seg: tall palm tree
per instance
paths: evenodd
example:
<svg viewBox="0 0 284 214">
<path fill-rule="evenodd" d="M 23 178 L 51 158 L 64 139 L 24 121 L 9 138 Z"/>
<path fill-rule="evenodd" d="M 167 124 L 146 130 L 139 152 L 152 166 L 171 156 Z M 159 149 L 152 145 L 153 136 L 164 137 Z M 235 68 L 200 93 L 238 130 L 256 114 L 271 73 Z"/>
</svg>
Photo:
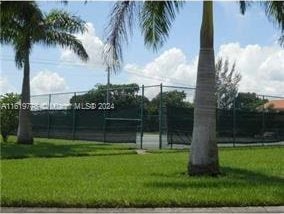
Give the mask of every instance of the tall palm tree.
<svg viewBox="0 0 284 214">
<path fill-rule="evenodd" d="M 1 19 L 0 40 L 1 44 L 8 44 L 12 45 L 15 51 L 15 60 L 17 68 L 24 68 L 21 98 L 21 106 L 19 116 L 19 121 L 17 138 L 17 142 L 21 144 L 32 144 L 33 142 L 32 130 L 30 116 L 30 108 L 26 106 L 30 103 L 30 67 L 29 58 L 34 44 L 41 44 L 47 46 L 54 46 L 58 45 L 65 48 L 69 48 L 72 50 L 84 61 L 88 60 L 88 55 L 82 44 L 73 34 L 79 32 L 83 32 L 86 30 L 85 26 L 85 22 L 76 16 L 72 16 L 66 12 L 58 10 L 54 10 L 44 15 L 36 3 L 32 1 L 12 2 L 5 2 L 7 1 L 1 3 Z"/>
<path fill-rule="evenodd" d="M 193 138 L 188 169 L 188 173 L 192 175 L 215 175 L 219 173 L 218 152 L 216 141 L 216 108 L 215 85 L 214 51 L 213 46 L 214 39 L 213 28 L 213 1 L 203 1 L 203 8 L 202 23 L 200 33 L 200 47 L 197 76 L 195 101 Z M 176 1 L 146 1 L 142 2 L 126 1 L 116 2 L 111 12 L 111 17 L 107 29 L 107 35 L 105 53 L 106 59 L 111 58 L 115 63 L 111 64 L 113 71 L 119 69 L 123 59 L 122 48 L 122 42 L 127 41 L 133 25 L 137 20 L 144 36 L 144 42 L 146 46 L 156 50 L 162 46 L 168 37 L 171 25 L 177 13 L 182 6 L 184 2 Z M 264 8 L 269 19 L 275 22 L 281 29 L 283 42 L 284 26 L 283 10 L 284 2 L 272 2 L 268 1 L 259 3 Z M 244 13 L 246 8 L 253 3 L 244 1 L 240 1 L 241 12 Z"/>
</svg>

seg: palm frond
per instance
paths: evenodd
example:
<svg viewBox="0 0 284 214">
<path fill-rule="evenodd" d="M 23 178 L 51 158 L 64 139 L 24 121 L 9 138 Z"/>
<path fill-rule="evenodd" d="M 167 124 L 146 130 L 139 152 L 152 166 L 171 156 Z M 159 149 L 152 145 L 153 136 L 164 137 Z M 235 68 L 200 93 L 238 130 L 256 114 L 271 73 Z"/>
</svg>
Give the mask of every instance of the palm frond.
<svg viewBox="0 0 284 214">
<path fill-rule="evenodd" d="M 46 15 L 43 15 L 37 4 L 32 1 L 30 2 L 12 2 L 14 3 L 6 2 L 1 2 L 1 20 L 0 41 L 3 45 L 9 43 L 15 48 L 15 60 L 17 67 L 21 68 L 23 65 L 25 54 L 31 51 L 31 48 L 34 43 L 41 43 L 44 45 L 53 45 L 51 46 L 59 45 L 65 48 L 69 48 L 75 52 L 81 59 L 85 61 L 88 59 L 88 55 L 82 44 L 72 33 L 83 32 L 86 30 L 85 23 L 79 17 L 73 16 L 66 12 L 59 10 L 53 10 Z"/>
<path fill-rule="evenodd" d="M 38 42 L 44 44 L 42 45 L 51 46 L 56 46 L 58 45 L 62 47 L 63 48 L 68 48 L 74 52 L 82 61 L 86 61 L 90 58 L 89 57 L 87 53 L 80 40 L 79 40 L 73 35 L 68 33 L 55 31 L 56 30 L 49 30 L 42 35 L 43 37 L 38 39 Z"/>
<path fill-rule="evenodd" d="M 108 24 L 105 30 L 106 32 L 106 39 L 105 43 L 106 45 L 104 51 L 104 55 L 105 61 L 112 70 L 117 71 L 120 67 L 123 60 L 122 47 L 124 42 L 128 43 L 128 34 L 132 32 L 133 21 L 136 20 L 134 16 L 136 5 L 139 5 L 139 3 L 134 1 L 117 1 L 114 5 L 111 11 L 110 19 Z M 109 64 L 110 61 L 114 63 Z"/>
<path fill-rule="evenodd" d="M 20 19 L 24 21 L 28 20 L 27 19 L 27 17 L 30 17 L 31 13 L 35 18 L 39 19 L 42 18 L 42 13 L 37 4 L 33 1 L 15 1 L 17 2 L 11 1 L 1 1 L 0 7 L 1 11 L 1 18 L 6 18 L 8 19 L 12 17 L 15 19 Z"/>
<path fill-rule="evenodd" d="M 156 50 L 162 46 L 168 37 L 170 28 L 172 23 L 176 16 L 176 14 L 179 10 L 183 3 L 182 1 L 145 1 L 141 10 L 140 21 L 140 26 L 142 30 L 144 37 L 144 42 L 146 47 L 150 47 Z"/>
<path fill-rule="evenodd" d="M 0 33 L 0 40 L 1 44 L 11 44 L 15 50 L 15 62 L 17 67 L 21 68 L 25 59 L 25 54 L 31 52 L 31 43 L 30 38 L 32 38 L 34 33 L 36 29 L 37 24 L 43 22 L 43 15 L 37 4 L 33 1 L 23 1 L 15 2 L 3 1 L 0 5 L 1 9 L 0 18 L 0 26 L 1 24 Z"/>
<path fill-rule="evenodd" d="M 31 44 L 29 42 L 25 42 L 17 40 L 17 42 L 14 42 L 13 45 L 15 52 L 15 63 L 18 68 L 22 68 L 23 67 L 26 55 L 27 53 L 29 56 L 31 49 Z M 24 39 L 24 37 L 21 37 L 21 39 Z"/>
<path fill-rule="evenodd" d="M 284 2 L 282 1 L 266 1 L 262 3 L 264 5 L 265 9 L 265 10 L 266 15 L 270 21 L 277 25 L 281 30 L 284 35 Z"/>
<path fill-rule="evenodd" d="M 15 50 L 15 61 L 16 67 L 20 69 L 21 68 L 23 67 L 24 63 L 24 53 L 23 55 L 22 51 L 18 50 Z"/>
<path fill-rule="evenodd" d="M 9 44 L 13 43 L 16 39 L 17 38 L 19 37 L 19 30 L 15 28 L 9 27 L 11 26 L 9 25 L 13 23 L 11 21 L 9 24 L 6 22 L 5 24 L 1 24 L 0 33 L 0 43 L 3 44 Z M 13 26 L 17 26 L 15 22 Z M 7 26 L 8 24 L 9 26 Z"/>
<path fill-rule="evenodd" d="M 284 2 L 282 1 L 262 1 L 258 4 L 265 8 L 265 13 L 269 20 L 275 24 L 279 29 L 280 27 L 281 33 L 282 35 L 280 36 L 279 41 L 280 45 L 284 47 L 284 38 L 283 40 L 284 34 Z M 242 14 L 244 14 L 246 11 L 247 7 L 251 6 L 252 4 L 252 2 L 248 1 L 239 1 L 240 5 L 240 9 Z"/>
<path fill-rule="evenodd" d="M 52 11 L 48 13 L 45 17 L 45 24 L 46 26 L 51 28 L 54 30 L 71 33 L 82 33 L 86 31 L 85 22 L 79 17 L 69 14 L 69 13 L 62 10 L 52 10 Z"/>
<path fill-rule="evenodd" d="M 239 2 L 240 10 L 241 14 L 243 14 L 244 15 L 246 11 L 247 8 L 251 6 L 251 2 L 250 1 L 242 0 L 240 1 Z"/>
<path fill-rule="evenodd" d="M 280 45 L 284 48 L 284 35 L 283 35 L 279 38 L 278 42 L 279 40 Z"/>
<path fill-rule="evenodd" d="M 25 31 L 29 33 L 35 29 L 29 26 L 37 22 L 41 22 L 43 18 L 41 11 L 38 7 L 36 3 L 32 1 L 28 2 L 13 2 L 5 1 L 0 3 L 1 10 L 0 17 L 0 40 L 2 44 L 12 43 L 12 41 L 16 41 L 18 36 L 22 36 L 23 32 L 23 29 L 27 29 Z"/>
</svg>

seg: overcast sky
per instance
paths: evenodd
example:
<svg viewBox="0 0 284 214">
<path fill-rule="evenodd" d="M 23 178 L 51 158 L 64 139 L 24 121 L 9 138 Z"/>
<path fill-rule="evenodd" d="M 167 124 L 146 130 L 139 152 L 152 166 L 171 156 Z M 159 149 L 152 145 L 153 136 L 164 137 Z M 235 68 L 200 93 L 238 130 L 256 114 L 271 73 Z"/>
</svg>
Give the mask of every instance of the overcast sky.
<svg viewBox="0 0 284 214">
<path fill-rule="evenodd" d="M 268 21 L 262 9 L 256 5 L 248 10 L 246 15 L 242 16 L 239 11 L 239 5 L 235 2 L 214 2 L 215 53 L 217 57 L 229 58 L 231 62 L 236 61 L 237 70 L 242 74 L 239 91 L 284 96 L 284 50 L 276 43 L 280 31 Z M 68 50 L 64 50 L 60 48 L 47 48 L 37 44 L 33 49 L 31 56 L 31 94 L 44 94 L 48 93 L 89 90 L 97 84 L 106 82 L 106 72 L 102 63 L 101 54 L 104 38 L 104 31 L 113 2 L 90 2 L 86 3 L 70 1 L 67 6 L 63 4 L 54 2 L 39 2 L 40 6 L 45 12 L 53 8 L 61 8 L 79 16 L 87 22 L 88 32 L 82 35 L 77 35 L 82 41 L 90 57 L 90 61 L 86 64 L 82 64 L 78 58 Z M 199 43 L 199 33 L 201 21 L 202 2 L 187 2 L 176 18 L 171 30 L 170 37 L 163 47 L 155 53 L 145 48 L 143 39 L 138 28 L 134 28 L 134 33 L 129 45 L 124 47 L 124 63 L 121 71 L 111 76 L 111 83 L 135 83 L 148 85 L 161 83 L 169 85 L 191 86 L 195 85 Z M 20 92 L 22 81 L 22 70 L 18 70 L 15 66 L 13 49 L 9 46 L 2 46 L 0 55 L 1 61 L 1 76 L 0 80 L 1 94 L 5 92 Z"/>
</svg>

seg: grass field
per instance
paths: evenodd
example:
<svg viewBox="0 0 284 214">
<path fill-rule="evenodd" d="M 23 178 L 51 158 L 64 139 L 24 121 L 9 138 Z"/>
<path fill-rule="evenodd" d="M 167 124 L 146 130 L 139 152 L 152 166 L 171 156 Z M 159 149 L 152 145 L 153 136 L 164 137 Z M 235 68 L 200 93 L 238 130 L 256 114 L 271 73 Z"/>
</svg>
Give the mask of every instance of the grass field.
<svg viewBox="0 0 284 214">
<path fill-rule="evenodd" d="M 18 145 L 11 143 L 1 143 L 1 200 L 2 206 L 87 207 L 170 207 L 221 206 L 276 205 L 284 205 L 284 147 L 230 148 L 220 148 L 220 163 L 223 174 L 218 177 L 187 177 L 186 172 L 186 167 L 188 156 L 188 151 L 149 151 L 148 154 L 138 155 L 133 148 L 124 145 L 99 144 L 88 142 L 76 142 L 60 140 L 37 140 L 34 146 Z"/>
</svg>

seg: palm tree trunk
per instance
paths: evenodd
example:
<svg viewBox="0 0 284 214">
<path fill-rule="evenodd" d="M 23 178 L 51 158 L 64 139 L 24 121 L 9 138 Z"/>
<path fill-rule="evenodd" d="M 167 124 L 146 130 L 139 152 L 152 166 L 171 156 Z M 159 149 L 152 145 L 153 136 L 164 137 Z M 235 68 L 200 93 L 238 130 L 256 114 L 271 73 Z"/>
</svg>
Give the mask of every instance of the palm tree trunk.
<svg viewBox="0 0 284 214">
<path fill-rule="evenodd" d="M 31 103 L 30 102 L 30 70 L 29 59 L 29 55 L 28 51 L 26 52 L 24 63 L 24 70 L 22 87 L 21 102 L 21 107 L 19 113 L 19 121 L 17 137 L 17 142 L 20 144 L 33 144 L 32 129 L 30 115 L 30 108 L 26 105 Z"/>
<path fill-rule="evenodd" d="M 203 1 L 203 15 L 200 36 L 200 49 L 198 67 L 196 89 L 195 100 L 193 138 L 191 149 L 190 158 L 188 166 L 188 173 L 191 175 L 215 175 L 219 173 L 218 150 L 216 140 L 216 113 L 215 80 L 215 66 L 213 40 L 213 1 Z"/>
</svg>

